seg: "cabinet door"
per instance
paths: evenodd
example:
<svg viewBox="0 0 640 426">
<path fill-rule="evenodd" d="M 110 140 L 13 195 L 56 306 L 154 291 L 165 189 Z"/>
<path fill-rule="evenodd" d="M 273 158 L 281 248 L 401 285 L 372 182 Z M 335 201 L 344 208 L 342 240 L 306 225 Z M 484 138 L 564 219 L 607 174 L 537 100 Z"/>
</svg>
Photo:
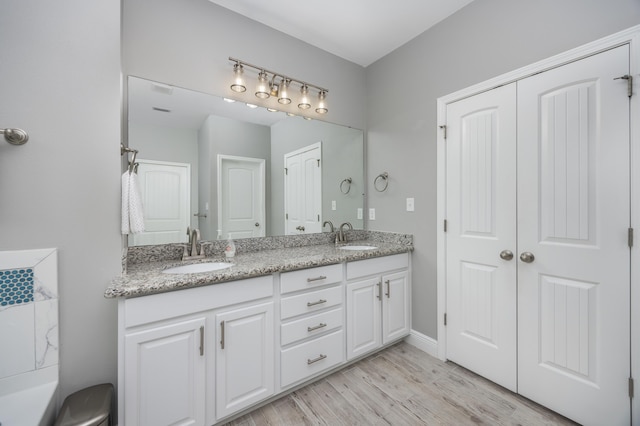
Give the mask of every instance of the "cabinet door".
<svg viewBox="0 0 640 426">
<path fill-rule="evenodd" d="M 205 409 L 205 363 L 203 339 L 205 318 L 198 318 L 127 334 L 125 338 L 125 393 L 126 397 L 125 422 L 129 426 L 186 425 L 204 425 Z"/>
<path fill-rule="evenodd" d="M 381 346 L 382 342 L 381 335 L 381 304 L 382 291 L 380 278 L 377 277 L 353 283 L 347 285 L 347 359 L 349 360 L 375 349 Z"/>
<path fill-rule="evenodd" d="M 386 275 L 382 277 L 382 283 L 384 292 L 383 296 L 382 319 L 382 326 L 383 332 L 382 339 L 384 344 L 405 336 L 410 332 L 410 310 L 409 283 L 407 270 L 397 273 Z"/>
<path fill-rule="evenodd" d="M 217 332 L 216 345 L 216 418 L 220 419 L 229 415 L 270 396 L 274 393 L 274 338 L 273 301 L 257 305 L 221 312 L 215 315 Z"/>
</svg>

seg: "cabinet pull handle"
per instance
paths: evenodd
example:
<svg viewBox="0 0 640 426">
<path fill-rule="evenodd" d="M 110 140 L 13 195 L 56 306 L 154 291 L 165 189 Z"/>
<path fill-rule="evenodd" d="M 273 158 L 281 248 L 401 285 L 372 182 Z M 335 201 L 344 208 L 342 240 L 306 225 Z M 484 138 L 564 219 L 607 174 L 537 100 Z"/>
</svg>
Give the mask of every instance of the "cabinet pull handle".
<svg viewBox="0 0 640 426">
<path fill-rule="evenodd" d="M 323 280 L 327 278 L 326 276 L 322 276 L 322 275 L 315 278 L 307 278 L 307 282 L 309 283 L 311 282 Z"/>
<path fill-rule="evenodd" d="M 320 323 L 319 325 L 312 327 L 308 327 L 308 332 L 311 332 L 316 330 L 327 326 L 327 324 L 325 323 Z"/>
<path fill-rule="evenodd" d="M 221 329 L 221 339 L 220 341 L 221 349 L 224 349 L 225 343 L 225 329 L 224 324 L 225 326 L 225 321 L 221 321 L 220 325 Z"/>
<path fill-rule="evenodd" d="M 308 301 L 307 306 L 310 307 L 317 305 L 322 304 L 327 302 L 327 300 L 323 299 L 321 299 L 315 302 L 309 302 Z"/>
<path fill-rule="evenodd" d="M 314 363 L 322 360 L 328 357 L 327 356 L 327 355 L 320 354 L 319 357 L 318 357 L 314 359 L 309 359 L 307 360 L 307 364 L 310 365 Z"/>
<path fill-rule="evenodd" d="M 204 326 L 201 326 L 200 329 L 200 345 L 199 349 L 200 353 L 200 357 L 204 355 Z"/>
<path fill-rule="evenodd" d="M 387 286 L 387 292 L 385 294 L 389 299 L 390 297 L 390 280 L 386 280 L 385 283 Z"/>
<path fill-rule="evenodd" d="M 382 285 L 381 281 L 376 284 L 378 288 L 378 293 L 377 298 L 380 300 L 382 300 Z"/>
</svg>

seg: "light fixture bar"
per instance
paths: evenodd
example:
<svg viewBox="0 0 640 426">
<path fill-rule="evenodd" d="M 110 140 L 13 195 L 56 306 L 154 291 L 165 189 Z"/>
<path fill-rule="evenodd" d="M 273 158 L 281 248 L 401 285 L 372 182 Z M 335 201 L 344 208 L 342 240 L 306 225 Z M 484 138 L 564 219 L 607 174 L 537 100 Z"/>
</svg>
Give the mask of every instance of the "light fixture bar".
<svg viewBox="0 0 640 426">
<path fill-rule="evenodd" d="M 315 88 L 320 92 L 325 92 L 325 94 L 329 92 L 329 90 L 325 88 L 309 83 L 305 81 L 290 77 L 278 72 L 272 71 L 265 68 L 257 66 L 235 58 L 229 56 L 229 60 L 238 64 L 242 66 L 252 68 L 258 71 L 259 73 L 262 72 L 275 76 L 282 77 L 283 79 L 298 83 L 302 86 L 306 86 Z"/>
</svg>

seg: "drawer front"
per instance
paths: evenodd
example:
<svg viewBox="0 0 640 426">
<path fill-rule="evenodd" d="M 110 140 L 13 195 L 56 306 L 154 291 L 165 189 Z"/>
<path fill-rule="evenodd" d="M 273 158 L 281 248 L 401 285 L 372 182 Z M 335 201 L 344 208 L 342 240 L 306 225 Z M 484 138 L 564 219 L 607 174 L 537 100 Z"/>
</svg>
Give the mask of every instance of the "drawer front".
<svg viewBox="0 0 640 426">
<path fill-rule="evenodd" d="M 280 277 L 281 281 L 281 293 L 283 294 L 303 290 L 308 290 L 323 285 L 341 282 L 343 277 L 342 268 L 342 264 L 335 264 L 307 269 L 282 273 Z"/>
<path fill-rule="evenodd" d="M 347 263 L 347 279 L 350 280 L 356 278 L 384 273 L 390 271 L 407 268 L 408 267 L 409 255 L 408 253 L 404 253 L 394 255 L 386 256 L 363 260 L 350 262 Z"/>
<path fill-rule="evenodd" d="M 343 296 L 342 285 L 332 287 L 288 297 L 281 299 L 281 319 L 290 318 L 299 315 L 313 312 L 334 306 L 342 304 Z"/>
<path fill-rule="evenodd" d="M 281 326 L 281 345 L 284 346 L 309 337 L 317 335 L 342 327 L 343 323 L 343 308 L 337 309 L 305 317 L 301 319 L 290 322 Z"/>
<path fill-rule="evenodd" d="M 344 332 L 341 330 L 336 332 L 293 347 L 282 351 L 281 354 L 281 385 L 283 388 L 306 379 L 330 368 L 340 364 L 344 361 Z"/>
</svg>

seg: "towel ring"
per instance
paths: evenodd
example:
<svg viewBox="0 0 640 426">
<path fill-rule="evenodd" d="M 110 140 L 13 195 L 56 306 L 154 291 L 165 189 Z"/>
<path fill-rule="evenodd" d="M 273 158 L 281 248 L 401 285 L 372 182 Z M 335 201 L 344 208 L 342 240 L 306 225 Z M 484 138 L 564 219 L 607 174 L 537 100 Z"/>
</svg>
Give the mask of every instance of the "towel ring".
<svg viewBox="0 0 640 426">
<path fill-rule="evenodd" d="M 352 178 L 349 177 L 345 179 L 340 183 L 340 191 L 344 194 L 348 194 L 350 190 L 352 181 Z M 346 192 L 343 188 L 343 186 L 346 182 L 347 183 Z"/>
<path fill-rule="evenodd" d="M 374 188 L 379 192 L 383 192 L 387 189 L 388 185 L 388 178 L 389 176 L 387 172 L 383 172 L 375 178 L 374 183 Z M 382 179 L 383 181 L 384 186 L 380 187 L 379 187 L 378 183 L 379 179 Z"/>
</svg>

